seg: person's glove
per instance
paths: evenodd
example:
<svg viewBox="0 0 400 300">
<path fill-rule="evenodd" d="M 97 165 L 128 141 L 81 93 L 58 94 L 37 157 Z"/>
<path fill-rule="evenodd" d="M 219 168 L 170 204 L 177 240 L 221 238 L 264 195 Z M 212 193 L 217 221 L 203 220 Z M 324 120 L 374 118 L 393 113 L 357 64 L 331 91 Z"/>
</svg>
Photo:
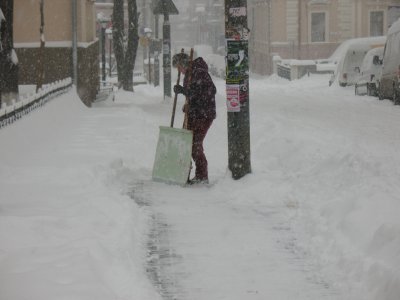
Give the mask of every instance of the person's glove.
<svg viewBox="0 0 400 300">
<path fill-rule="evenodd" d="M 185 103 L 182 108 L 182 112 L 184 113 L 188 113 L 188 104 Z"/>
<path fill-rule="evenodd" d="M 186 90 L 183 86 L 179 85 L 175 85 L 173 91 L 174 89 L 174 93 L 177 94 L 182 94 L 186 95 Z"/>
</svg>

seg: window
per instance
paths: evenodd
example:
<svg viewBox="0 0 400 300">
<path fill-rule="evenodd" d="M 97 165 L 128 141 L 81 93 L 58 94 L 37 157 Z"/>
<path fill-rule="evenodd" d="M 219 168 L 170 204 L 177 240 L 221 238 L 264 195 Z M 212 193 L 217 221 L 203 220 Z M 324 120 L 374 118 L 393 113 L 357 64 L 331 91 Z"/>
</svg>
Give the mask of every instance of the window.
<svg viewBox="0 0 400 300">
<path fill-rule="evenodd" d="M 370 36 L 383 36 L 384 34 L 384 15 L 383 11 L 371 11 L 370 14 Z"/>
<path fill-rule="evenodd" d="M 326 40 L 326 13 L 324 12 L 313 12 L 315 13 L 311 13 L 311 42 L 325 42 Z"/>
</svg>

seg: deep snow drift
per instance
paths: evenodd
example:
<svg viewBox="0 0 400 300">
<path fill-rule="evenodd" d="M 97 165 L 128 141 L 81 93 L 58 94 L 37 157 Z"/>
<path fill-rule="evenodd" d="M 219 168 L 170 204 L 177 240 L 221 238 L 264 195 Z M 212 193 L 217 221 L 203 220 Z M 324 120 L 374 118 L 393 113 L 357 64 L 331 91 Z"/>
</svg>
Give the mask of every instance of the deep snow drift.
<svg viewBox="0 0 400 300">
<path fill-rule="evenodd" d="M 162 89 L 139 85 L 133 93 L 118 92 L 115 102 L 102 102 L 89 109 L 83 106 L 73 91 L 56 99 L 0 132 L 0 300 L 43 299 L 159 299 L 168 297 L 202 299 L 306 299 L 397 300 L 400 293 L 400 251 L 399 188 L 400 109 L 389 101 L 380 101 L 371 97 L 355 97 L 352 88 L 328 87 L 328 76 L 314 76 L 291 82 L 277 78 L 254 78 L 250 81 L 252 160 L 253 173 L 238 181 L 232 180 L 227 169 L 227 149 L 225 83 L 217 78 L 217 119 L 210 130 L 205 143 L 212 186 L 208 188 L 184 188 L 151 182 L 151 173 L 158 136 L 158 125 L 169 125 L 172 104 L 162 100 Z M 151 264 L 162 269 L 161 276 L 168 277 L 171 286 L 157 286 L 149 271 Z M 168 263 L 152 258 L 151 245 L 170 251 Z M 179 100 L 176 125 L 182 124 Z M 155 239 L 153 232 L 162 228 Z"/>
</svg>

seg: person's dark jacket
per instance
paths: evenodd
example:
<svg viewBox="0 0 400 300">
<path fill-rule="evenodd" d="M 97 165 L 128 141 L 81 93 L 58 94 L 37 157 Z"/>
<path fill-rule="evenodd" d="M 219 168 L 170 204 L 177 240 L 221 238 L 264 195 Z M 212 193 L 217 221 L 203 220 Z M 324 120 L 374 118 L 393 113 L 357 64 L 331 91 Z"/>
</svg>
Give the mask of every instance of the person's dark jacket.
<svg viewBox="0 0 400 300">
<path fill-rule="evenodd" d="M 192 70 L 191 81 L 190 86 L 188 85 L 189 73 L 186 73 L 185 76 L 183 85 L 184 85 L 189 102 L 189 119 L 215 119 L 216 117 L 215 96 L 216 92 L 216 88 L 208 72 L 208 66 L 204 60 L 200 57 L 193 61 L 192 66 Z"/>
</svg>

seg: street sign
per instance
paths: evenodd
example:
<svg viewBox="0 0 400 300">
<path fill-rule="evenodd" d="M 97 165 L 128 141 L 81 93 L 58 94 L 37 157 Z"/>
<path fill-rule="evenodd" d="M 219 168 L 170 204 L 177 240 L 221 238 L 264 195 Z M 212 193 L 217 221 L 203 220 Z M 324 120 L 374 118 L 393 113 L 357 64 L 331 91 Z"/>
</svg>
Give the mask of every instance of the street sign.
<svg viewBox="0 0 400 300">
<path fill-rule="evenodd" d="M 156 52 L 161 53 L 162 47 L 162 41 L 157 39 L 151 39 L 150 42 L 150 52 Z"/>
<path fill-rule="evenodd" d="M 159 14 L 164 15 L 166 14 L 171 15 L 175 15 L 179 14 L 179 12 L 172 0 L 159 0 L 156 4 L 153 10 L 154 15 L 155 14 Z"/>
</svg>

